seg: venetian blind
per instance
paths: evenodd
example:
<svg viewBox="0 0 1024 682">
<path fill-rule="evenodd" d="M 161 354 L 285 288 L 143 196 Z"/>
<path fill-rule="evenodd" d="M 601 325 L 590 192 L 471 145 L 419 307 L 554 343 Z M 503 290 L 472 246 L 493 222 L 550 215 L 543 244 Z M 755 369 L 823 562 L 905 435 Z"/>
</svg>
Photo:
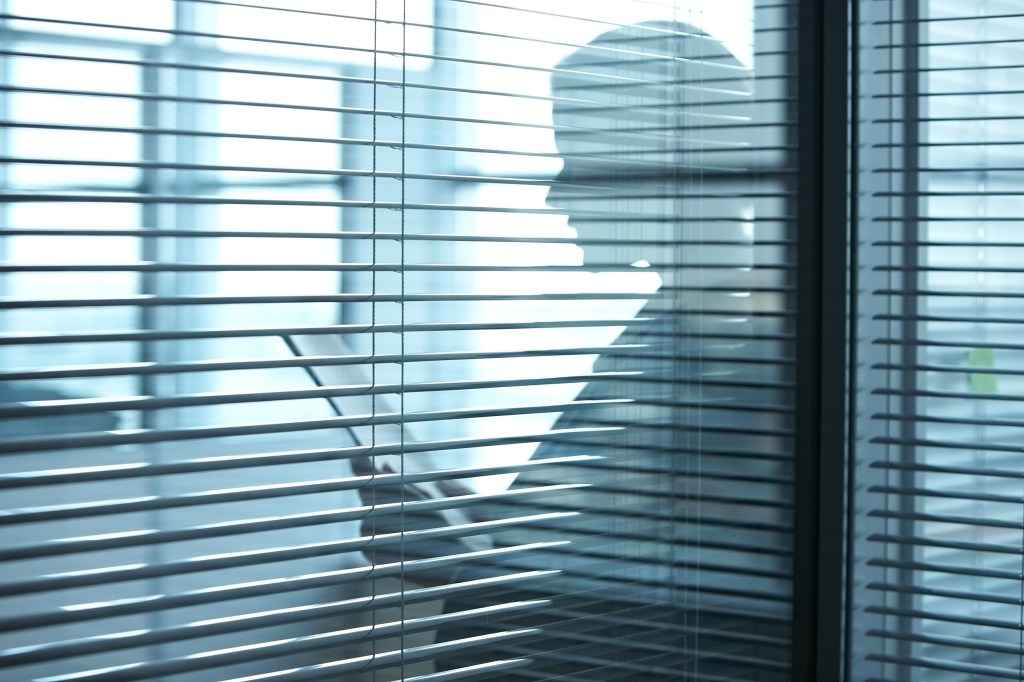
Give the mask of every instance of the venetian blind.
<svg viewBox="0 0 1024 682">
<path fill-rule="evenodd" d="M 1024 556 L 1020 426 L 1021 360 L 1021 202 L 1020 69 L 1024 19 L 1016 2 L 861 2 L 860 145 L 860 316 L 861 394 L 858 485 L 853 680 L 1020 680 L 1022 665 L 1022 560 Z"/>
<path fill-rule="evenodd" d="M 165 0 L 90 3 L 6 0 L 2 20 L 2 369 L 0 667 L 18 679 L 553 679 L 649 679 L 680 674 L 706 680 L 787 680 L 791 647 L 794 233 L 791 9 L 782 2 L 714 9 L 711 3 L 507 3 L 464 0 L 332 2 Z"/>
</svg>

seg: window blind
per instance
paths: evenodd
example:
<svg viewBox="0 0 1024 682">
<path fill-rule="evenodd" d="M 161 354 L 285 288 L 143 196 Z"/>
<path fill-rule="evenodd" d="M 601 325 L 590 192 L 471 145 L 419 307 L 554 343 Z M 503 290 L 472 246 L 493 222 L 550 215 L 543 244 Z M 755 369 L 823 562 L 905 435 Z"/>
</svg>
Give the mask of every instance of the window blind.
<svg viewBox="0 0 1024 682">
<path fill-rule="evenodd" d="M 595 5 L 457 0 L 375 2 L 160 0 L 114 3 L 6 0 L 1 6 L 2 310 L 0 669 L 17 679 L 628 679 L 789 680 L 793 541 L 792 496 L 795 336 L 793 20 L 789 4 L 761 2 L 737 13 L 684 3 L 621 2 Z"/>
<path fill-rule="evenodd" d="M 1022 665 L 1022 500 L 1020 454 L 1020 220 L 1019 44 L 1024 28 L 1016 3 L 988 2 L 969 5 L 941 0 L 861 3 L 860 140 L 860 303 L 861 407 L 859 411 L 858 532 L 853 643 L 854 680 L 1020 680 Z"/>
</svg>

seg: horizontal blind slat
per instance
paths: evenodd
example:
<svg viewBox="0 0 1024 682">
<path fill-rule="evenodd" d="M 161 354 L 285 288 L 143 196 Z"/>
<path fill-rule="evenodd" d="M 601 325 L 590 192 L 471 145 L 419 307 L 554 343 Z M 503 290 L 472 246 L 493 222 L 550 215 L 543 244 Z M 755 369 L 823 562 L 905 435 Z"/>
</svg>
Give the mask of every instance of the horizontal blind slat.
<svg viewBox="0 0 1024 682">
<path fill-rule="evenodd" d="M 385 668 L 392 665 L 409 663 L 419 660 L 428 660 L 445 651 L 455 651 L 461 654 L 467 650 L 478 647 L 494 647 L 499 643 L 513 638 L 538 635 L 542 632 L 536 628 L 516 631 L 492 633 L 463 639 L 419 647 L 415 647 L 375 654 L 357 659 L 338 661 L 301 669 L 291 669 L 277 673 L 275 677 L 291 680 L 310 680 L 323 679 L 324 675 L 352 670 L 369 671 Z M 254 682 L 266 676 L 259 675 L 254 677 L 234 678 L 225 682 Z"/>
<path fill-rule="evenodd" d="M 330 632 L 325 632 L 293 638 L 289 640 L 265 643 L 261 646 L 235 650 L 223 650 L 132 665 L 115 671 L 119 680 L 151 680 L 161 676 L 188 673 L 240 663 L 267 659 L 299 652 L 318 651 L 352 641 L 370 642 L 407 633 L 414 633 L 475 619 L 485 620 L 499 610 L 511 612 L 545 606 L 548 602 L 534 601 L 530 602 L 516 602 L 466 611 L 448 613 L 431 617 L 413 618 Z M 73 645 L 64 650 L 55 647 L 49 653 L 54 659 L 78 653 Z M 102 670 L 93 675 L 81 674 L 76 679 L 105 679 L 114 671 Z M 6 663 L 0 654 L 0 665 Z"/>
<path fill-rule="evenodd" d="M 353 516 L 348 509 L 322 511 L 313 516 L 286 517 L 271 520 L 265 519 L 240 520 L 224 524 L 216 524 L 171 530 L 160 530 L 150 529 L 92 536 L 60 538 L 39 544 L 16 545 L 3 549 L 4 561 L 12 561 L 62 555 L 80 552 L 173 543 L 191 540 L 227 537 L 243 533 L 298 528 L 312 524 L 331 522 L 331 518 L 344 520 L 346 518 L 373 518 L 372 515 Z M 570 511 L 539 513 L 529 518 L 536 519 L 551 517 L 567 518 L 575 513 Z M 438 507 L 430 507 L 432 511 Z M 323 520 L 328 514 L 330 518 Z"/>
<path fill-rule="evenodd" d="M 75 605 L 73 609 L 64 608 L 41 612 L 0 617 L 0 631 L 8 632 L 67 623 L 74 623 L 134 614 L 156 613 L 163 610 L 238 599 L 246 599 L 338 584 L 337 581 L 354 582 L 373 577 L 396 576 L 423 570 L 434 570 L 486 557 L 497 557 L 511 552 L 534 551 L 542 547 L 563 544 L 564 543 L 538 543 L 471 552 L 456 555 L 332 571 L 277 579 L 219 586 L 215 589 L 201 589 L 177 593 L 125 598 L 105 603 Z"/>
<path fill-rule="evenodd" d="M 958 673 L 970 675 L 983 675 L 993 678 L 1019 680 L 1020 676 L 1019 670 L 1014 670 L 987 665 L 962 663 L 947 659 L 935 659 L 931 658 L 873 654 L 869 655 L 869 659 L 929 670 L 934 670 Z"/>
</svg>

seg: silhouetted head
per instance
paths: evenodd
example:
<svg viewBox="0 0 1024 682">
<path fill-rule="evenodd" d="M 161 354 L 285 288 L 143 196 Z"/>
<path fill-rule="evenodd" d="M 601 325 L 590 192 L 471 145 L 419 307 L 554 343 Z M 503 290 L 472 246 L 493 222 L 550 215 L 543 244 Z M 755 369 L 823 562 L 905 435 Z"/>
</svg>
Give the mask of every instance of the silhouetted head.
<svg viewBox="0 0 1024 682">
<path fill-rule="evenodd" d="M 576 228 L 587 264 L 622 264 L 642 259 L 655 262 L 661 259 L 656 250 L 625 246 L 637 240 L 683 242 L 740 238 L 743 201 L 716 202 L 702 185 L 710 174 L 742 166 L 747 160 L 752 79 L 750 69 L 735 58 L 721 42 L 688 25 L 671 22 L 654 22 L 612 29 L 570 55 L 557 66 L 552 78 L 553 111 L 556 144 L 565 164 L 549 191 L 548 205 L 567 210 L 569 224 Z M 615 247 L 598 243 L 607 240 L 621 240 Z M 702 257 L 694 250 L 685 260 Z M 705 220 L 724 217 L 733 222 Z"/>
</svg>

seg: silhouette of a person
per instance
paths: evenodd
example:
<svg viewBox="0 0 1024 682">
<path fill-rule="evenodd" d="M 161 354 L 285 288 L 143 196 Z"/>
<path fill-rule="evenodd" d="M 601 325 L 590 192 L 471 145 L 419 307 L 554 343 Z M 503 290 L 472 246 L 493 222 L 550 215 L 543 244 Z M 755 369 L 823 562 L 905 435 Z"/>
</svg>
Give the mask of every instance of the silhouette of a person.
<svg viewBox="0 0 1024 682">
<path fill-rule="evenodd" d="M 528 655 L 541 678 L 584 674 L 576 679 L 682 679 L 691 674 L 729 674 L 732 654 L 771 657 L 770 642 L 784 634 L 788 577 L 784 563 L 786 486 L 756 483 L 780 474 L 777 458 L 753 456 L 778 450 L 777 408 L 784 402 L 771 364 L 755 361 L 778 354 L 778 348 L 761 340 L 772 335 L 777 302 L 763 295 L 753 257 L 752 142 L 752 73 L 718 41 L 689 25 L 661 21 L 607 31 L 560 63 L 551 76 L 556 143 L 565 165 L 549 191 L 548 204 L 565 210 L 583 251 L 585 268 L 595 271 L 649 267 L 661 277 L 662 287 L 595 365 L 595 378 L 579 395 L 581 401 L 619 400 L 562 414 L 555 428 L 580 427 L 577 436 L 541 443 L 533 459 L 553 461 L 519 477 L 516 486 L 579 482 L 588 486 L 559 496 L 470 509 L 472 518 L 508 518 L 549 511 L 581 514 L 547 523 L 526 523 L 487 538 L 498 547 L 552 540 L 569 544 L 446 569 L 419 579 L 430 585 L 526 571 L 542 571 L 546 577 L 448 599 L 436 642 L 468 641 L 439 658 L 439 668 L 451 668 Z M 532 612 L 493 616 L 484 624 L 457 615 L 484 606 L 535 599 L 546 605 Z M 458 539 L 402 547 L 404 559 L 467 551 Z M 538 627 L 545 631 L 535 642 L 512 634 L 505 640 L 473 640 L 484 633 L 525 631 Z M 429 514 L 403 521 L 405 529 L 444 525 Z M 581 464 L 558 464 L 558 459 L 575 453 L 601 457 Z M 417 498 L 407 487 L 389 491 L 394 500 Z M 393 530 L 368 523 L 363 534 Z M 377 487 L 378 501 L 390 489 Z M 398 557 L 377 554 L 376 562 Z"/>
<path fill-rule="evenodd" d="M 629 399 L 599 408 L 565 412 L 555 427 L 618 427 L 540 445 L 535 461 L 575 454 L 599 455 L 602 459 L 578 465 L 556 465 L 521 475 L 516 485 L 574 482 L 589 484 L 580 491 L 490 511 L 489 516 L 553 510 L 582 513 L 570 520 L 523 527 L 494 536 L 498 545 L 569 539 L 568 545 L 503 562 L 492 571 L 554 570 L 558 575 L 501 593 L 449 600 L 446 613 L 526 599 L 551 600 L 534 614 L 493 619 L 484 627 L 448 627 L 438 631 L 438 642 L 493 632 L 539 627 L 545 632 L 535 643 L 511 636 L 507 644 L 453 653 L 444 668 L 519 656 L 532 658 L 531 672 L 543 678 L 584 674 L 576 679 L 676 679 L 737 672 L 734 655 L 785 657 L 768 643 L 785 634 L 788 592 L 785 529 L 786 486 L 767 483 L 784 472 L 771 454 L 780 450 L 778 415 L 785 398 L 772 365 L 756 361 L 777 356 L 780 348 L 763 340 L 779 330 L 770 311 L 778 309 L 753 261 L 753 141 L 752 73 L 718 41 L 688 25 L 664 22 L 614 29 L 560 62 L 551 79 L 556 142 L 565 164 L 549 193 L 548 204 L 566 210 L 589 270 L 650 266 L 661 276 L 662 287 L 594 367 L 597 378 L 582 391 L 578 400 Z"/>
</svg>

